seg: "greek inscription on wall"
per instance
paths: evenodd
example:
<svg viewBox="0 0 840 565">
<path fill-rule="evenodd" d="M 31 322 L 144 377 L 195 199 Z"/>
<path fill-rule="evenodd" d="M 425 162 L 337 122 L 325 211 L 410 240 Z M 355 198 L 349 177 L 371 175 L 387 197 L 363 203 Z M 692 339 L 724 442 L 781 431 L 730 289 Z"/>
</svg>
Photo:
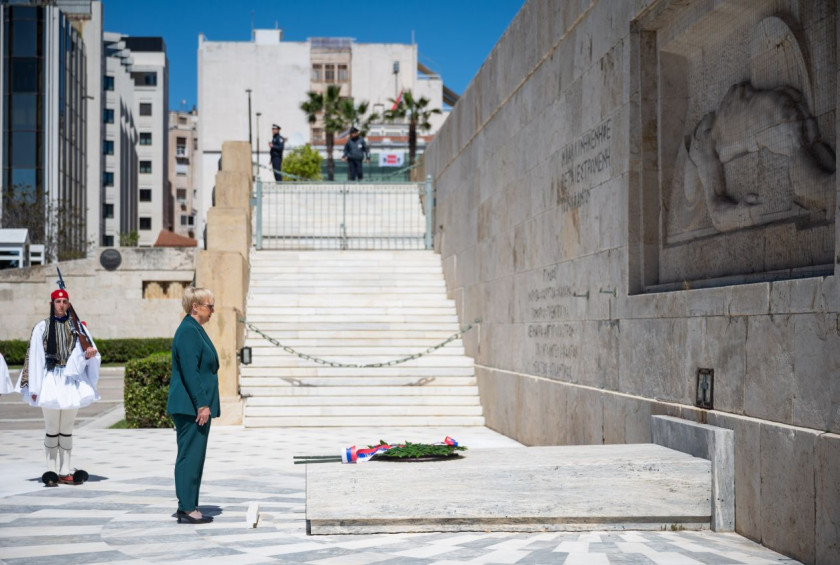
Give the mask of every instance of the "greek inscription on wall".
<svg viewBox="0 0 840 565">
<path fill-rule="evenodd" d="M 610 141 L 611 137 L 611 118 L 587 131 L 570 143 L 564 146 L 561 151 L 561 184 L 557 202 L 564 211 L 576 209 L 588 203 L 592 186 L 608 178 L 611 171 Z"/>
<path fill-rule="evenodd" d="M 529 291 L 527 295 L 530 317 L 535 322 L 527 325 L 527 335 L 531 360 L 531 369 L 534 374 L 551 378 L 566 380 L 571 378 L 579 356 L 579 349 L 575 325 L 554 322 L 568 318 L 568 306 L 564 303 L 573 297 L 574 292 L 572 288 L 558 281 L 558 267 L 543 269 L 542 277 L 537 286 Z"/>
</svg>

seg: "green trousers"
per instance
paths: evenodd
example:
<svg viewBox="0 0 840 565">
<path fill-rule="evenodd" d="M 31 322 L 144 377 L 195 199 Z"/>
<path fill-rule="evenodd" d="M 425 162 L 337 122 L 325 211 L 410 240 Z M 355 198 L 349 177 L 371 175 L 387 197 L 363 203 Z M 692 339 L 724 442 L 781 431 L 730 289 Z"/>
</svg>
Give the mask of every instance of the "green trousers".
<svg viewBox="0 0 840 565">
<path fill-rule="evenodd" d="M 176 428 L 178 450 L 174 472 L 176 495 L 178 499 L 178 510 L 185 512 L 191 512 L 198 507 L 199 495 L 210 429 L 210 420 L 203 426 L 199 426 L 195 421 L 196 415 L 171 414 Z"/>
</svg>

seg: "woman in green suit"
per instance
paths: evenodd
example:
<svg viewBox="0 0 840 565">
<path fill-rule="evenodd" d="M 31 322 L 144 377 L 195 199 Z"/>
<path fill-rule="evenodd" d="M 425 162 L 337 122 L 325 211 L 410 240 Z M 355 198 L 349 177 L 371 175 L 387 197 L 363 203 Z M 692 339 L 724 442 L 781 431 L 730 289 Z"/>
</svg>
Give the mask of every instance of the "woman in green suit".
<svg viewBox="0 0 840 565">
<path fill-rule="evenodd" d="M 210 427 L 210 420 L 220 415 L 218 376 L 219 361 L 215 348 L 202 326 L 209 321 L 214 311 L 214 296 L 208 289 L 189 287 L 184 292 L 182 304 L 186 314 L 175 334 L 172 345 L 172 372 L 169 389 L 167 411 L 172 417 L 176 427 L 178 451 L 174 472 L 178 509 L 176 515 L 178 523 L 206 523 L 212 521 L 211 517 L 204 517 L 198 509 L 199 492 L 203 470 Z"/>
</svg>

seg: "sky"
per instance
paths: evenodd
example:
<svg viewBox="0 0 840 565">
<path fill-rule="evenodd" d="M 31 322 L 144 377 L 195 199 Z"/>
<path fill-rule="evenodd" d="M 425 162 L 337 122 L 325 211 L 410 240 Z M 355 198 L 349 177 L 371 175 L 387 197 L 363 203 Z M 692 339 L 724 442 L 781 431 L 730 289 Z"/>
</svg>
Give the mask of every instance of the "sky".
<svg viewBox="0 0 840 565">
<path fill-rule="evenodd" d="M 144 0 L 104 0 L 104 30 L 135 36 L 162 36 L 166 44 L 170 67 L 170 109 L 189 109 L 197 104 L 197 50 L 199 33 L 212 41 L 250 41 L 252 27 L 263 29 L 281 28 L 285 41 L 303 41 L 311 37 L 349 37 L 360 43 L 411 43 L 413 37 L 418 46 L 418 60 L 442 76 L 444 84 L 461 95 L 523 4 L 524 0 L 400 0 L 386 2 L 379 0 L 356 1 L 340 0 Z"/>
</svg>

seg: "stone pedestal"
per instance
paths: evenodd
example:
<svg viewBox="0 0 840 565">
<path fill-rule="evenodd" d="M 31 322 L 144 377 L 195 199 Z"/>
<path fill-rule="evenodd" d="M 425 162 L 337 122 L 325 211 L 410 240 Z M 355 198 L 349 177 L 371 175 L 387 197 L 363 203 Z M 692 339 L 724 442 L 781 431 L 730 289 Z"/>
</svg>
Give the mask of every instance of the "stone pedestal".
<svg viewBox="0 0 840 565">
<path fill-rule="evenodd" d="M 214 251 L 225 251 L 236 252 L 247 258 L 250 250 L 251 240 L 250 213 L 248 209 L 236 208 L 226 208 L 212 207 L 207 214 L 207 226 L 206 233 L 207 249 Z"/>
<path fill-rule="evenodd" d="M 213 291 L 216 305 L 215 314 L 205 327 L 216 348 L 220 360 L 219 379 L 221 402 L 221 424 L 242 424 L 242 402 L 239 393 L 239 367 L 238 352 L 244 344 L 244 332 L 245 300 L 249 285 L 249 257 L 251 242 L 251 210 L 252 166 L 250 145 L 244 142 L 224 142 L 222 150 L 222 169 L 215 178 L 215 205 L 207 213 L 206 250 L 199 253 L 196 263 L 196 285 Z"/>
</svg>

